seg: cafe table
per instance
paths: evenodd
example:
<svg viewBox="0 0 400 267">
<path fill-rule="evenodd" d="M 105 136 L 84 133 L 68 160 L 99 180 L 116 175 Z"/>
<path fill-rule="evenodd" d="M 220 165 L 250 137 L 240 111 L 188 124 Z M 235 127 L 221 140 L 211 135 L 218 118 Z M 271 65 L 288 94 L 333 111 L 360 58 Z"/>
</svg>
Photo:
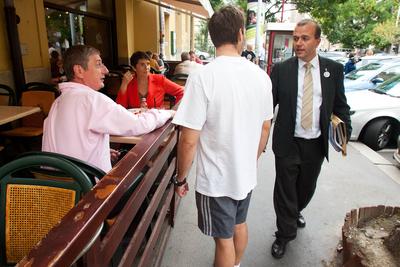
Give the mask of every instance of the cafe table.
<svg viewBox="0 0 400 267">
<path fill-rule="evenodd" d="M 30 115 L 35 113 L 40 112 L 41 109 L 38 107 L 18 106 L 0 106 L 0 125 L 2 125 L 19 119 Z"/>
</svg>

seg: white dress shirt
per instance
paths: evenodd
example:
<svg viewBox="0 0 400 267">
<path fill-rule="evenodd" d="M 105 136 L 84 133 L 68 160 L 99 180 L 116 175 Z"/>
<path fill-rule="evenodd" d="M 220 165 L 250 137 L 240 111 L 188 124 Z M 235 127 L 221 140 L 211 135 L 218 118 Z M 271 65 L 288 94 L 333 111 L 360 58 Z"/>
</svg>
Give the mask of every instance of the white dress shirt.
<svg viewBox="0 0 400 267">
<path fill-rule="evenodd" d="M 305 67 L 306 62 L 299 59 L 298 62 L 298 92 L 297 96 L 296 119 L 295 132 L 294 136 L 303 138 L 308 139 L 313 139 L 318 137 L 321 135 L 320 122 L 320 107 L 322 103 L 322 95 L 320 73 L 320 68 L 319 63 L 318 56 L 315 56 L 310 62 L 311 66 L 312 64 L 311 70 L 313 81 L 313 117 L 312 128 L 305 130 L 301 125 L 302 100 L 303 96 L 304 85 Z"/>
</svg>

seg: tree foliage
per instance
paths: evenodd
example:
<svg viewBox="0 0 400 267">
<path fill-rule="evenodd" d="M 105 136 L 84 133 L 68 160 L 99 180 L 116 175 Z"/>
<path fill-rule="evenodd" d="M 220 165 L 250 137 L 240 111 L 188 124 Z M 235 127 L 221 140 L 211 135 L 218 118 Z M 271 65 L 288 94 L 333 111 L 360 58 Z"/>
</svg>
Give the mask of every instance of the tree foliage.
<svg viewBox="0 0 400 267">
<path fill-rule="evenodd" d="M 211 54 L 214 54 L 214 50 L 212 45 L 209 40 L 207 24 L 207 21 L 203 20 L 199 22 L 198 30 L 195 36 L 195 48 L 201 51 L 206 51 Z M 209 0 L 212 7 L 214 11 L 218 10 L 219 9 L 224 5 L 224 1 L 222 0 Z"/>
<path fill-rule="evenodd" d="M 389 20 L 384 22 L 377 25 L 374 29 L 372 35 L 378 47 L 383 47 L 387 46 L 391 44 L 399 44 L 400 42 L 400 28 L 395 26 L 395 21 L 393 20 Z"/>
<path fill-rule="evenodd" d="M 362 48 L 373 44 L 380 48 L 387 46 L 393 38 L 393 36 L 382 35 L 385 26 L 389 25 L 389 21 L 393 21 L 396 15 L 400 0 L 310 0 L 293 0 L 292 3 L 296 4 L 298 10 L 303 13 L 308 13 L 321 24 L 323 32 L 332 43 L 341 43 L 347 47 L 358 47 Z M 396 30 L 391 32 L 396 35 Z"/>
</svg>

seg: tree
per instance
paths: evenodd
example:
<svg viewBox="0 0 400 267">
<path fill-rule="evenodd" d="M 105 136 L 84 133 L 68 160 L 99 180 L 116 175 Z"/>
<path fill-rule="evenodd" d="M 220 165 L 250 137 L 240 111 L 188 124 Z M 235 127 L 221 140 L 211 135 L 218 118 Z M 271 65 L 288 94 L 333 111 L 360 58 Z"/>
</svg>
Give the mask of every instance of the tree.
<svg viewBox="0 0 400 267">
<path fill-rule="evenodd" d="M 209 41 L 208 35 L 207 20 L 203 20 L 199 22 L 199 25 L 198 30 L 195 37 L 195 46 L 198 50 L 205 51 L 209 52 L 210 54 L 214 54 L 213 46 L 211 45 Z M 214 11 L 218 10 L 219 9 L 224 5 L 224 1 L 222 0 L 210 0 L 210 3 Z"/>
<path fill-rule="evenodd" d="M 293 0 L 292 2 L 296 5 L 299 11 L 303 13 L 310 13 L 312 17 L 318 21 L 321 25 L 323 32 L 331 43 L 341 43 L 347 47 L 366 47 L 373 44 L 380 48 L 385 47 L 388 43 L 384 36 L 375 34 L 380 31 L 374 29 L 381 26 L 395 16 L 399 4 L 398 0 L 384 0 L 379 1 L 375 0 Z"/>
<path fill-rule="evenodd" d="M 387 47 L 391 45 L 392 44 L 399 44 L 400 42 L 400 28 L 395 25 L 395 21 L 393 20 L 389 20 L 379 24 L 375 27 L 373 31 L 372 36 L 375 40 L 375 44 L 376 43 L 378 47 Z"/>
</svg>

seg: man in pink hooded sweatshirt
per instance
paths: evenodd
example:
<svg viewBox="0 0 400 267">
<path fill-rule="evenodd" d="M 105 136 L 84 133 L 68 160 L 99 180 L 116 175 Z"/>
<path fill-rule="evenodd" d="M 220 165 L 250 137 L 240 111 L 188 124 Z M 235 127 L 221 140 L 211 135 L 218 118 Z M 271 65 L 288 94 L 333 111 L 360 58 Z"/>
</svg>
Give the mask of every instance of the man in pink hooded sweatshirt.
<svg viewBox="0 0 400 267">
<path fill-rule="evenodd" d="M 163 125 L 174 115 L 174 111 L 152 109 L 146 112 L 136 115 L 116 103 L 104 94 L 98 92 L 104 85 L 104 79 L 109 70 L 102 62 L 99 51 L 92 47 L 84 45 L 76 45 L 67 50 L 64 56 L 64 68 L 68 81 L 59 85 L 61 94 L 54 102 L 44 124 L 44 130 L 42 146 L 42 151 L 56 152 L 77 158 L 96 166 L 107 172 L 111 170 L 111 156 L 117 156 L 118 152 L 110 150 L 109 141 L 110 134 L 123 136 L 140 135 L 150 132 Z"/>
</svg>

